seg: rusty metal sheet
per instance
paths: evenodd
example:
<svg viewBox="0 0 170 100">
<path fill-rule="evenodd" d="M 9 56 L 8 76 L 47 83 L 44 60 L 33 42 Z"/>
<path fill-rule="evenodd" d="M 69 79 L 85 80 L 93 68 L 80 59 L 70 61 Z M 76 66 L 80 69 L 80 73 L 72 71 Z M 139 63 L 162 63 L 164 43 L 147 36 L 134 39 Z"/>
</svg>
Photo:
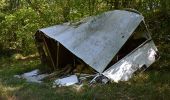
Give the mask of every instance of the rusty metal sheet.
<svg viewBox="0 0 170 100">
<path fill-rule="evenodd" d="M 143 19 L 143 16 L 136 13 L 122 10 L 113 10 L 115 11 L 110 11 L 94 17 L 92 17 L 78 25 L 65 23 L 65 24 L 58 25 L 47 28 L 41 29 L 39 30 L 49 37 L 50 37 L 61 43 L 64 46 L 70 51 L 85 62 L 86 63 L 100 73 L 102 73 L 106 67 L 119 50 L 131 35 Z"/>
<path fill-rule="evenodd" d="M 136 49 L 126 56 L 121 60 L 117 62 L 117 63 L 113 65 L 105 71 L 104 70 L 103 75 L 107 77 L 113 81 L 116 82 L 123 81 L 127 81 L 132 76 L 134 72 L 141 68 L 141 67 L 145 65 L 147 67 L 149 67 L 154 61 L 155 63 L 156 58 L 155 57 L 157 51 L 157 47 L 156 49 L 154 42 L 153 44 L 153 41 L 150 41 L 148 42 L 144 45 Z"/>
</svg>

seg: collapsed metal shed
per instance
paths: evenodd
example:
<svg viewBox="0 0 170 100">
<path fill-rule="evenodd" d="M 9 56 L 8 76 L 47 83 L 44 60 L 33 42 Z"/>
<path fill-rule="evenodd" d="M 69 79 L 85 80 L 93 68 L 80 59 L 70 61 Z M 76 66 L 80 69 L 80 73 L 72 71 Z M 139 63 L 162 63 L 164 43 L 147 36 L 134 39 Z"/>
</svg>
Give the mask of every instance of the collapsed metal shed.
<svg viewBox="0 0 170 100">
<path fill-rule="evenodd" d="M 81 59 L 85 63 L 94 69 L 98 72 L 115 81 L 123 79 L 122 77 L 128 77 L 126 80 L 130 77 L 133 72 L 145 65 L 147 67 L 154 62 L 156 58 L 155 58 L 157 50 L 151 38 L 146 26 L 144 22 L 144 17 L 140 14 L 132 11 L 118 10 L 106 12 L 100 15 L 87 18 L 79 22 L 75 23 L 66 23 L 38 30 L 35 36 L 38 45 L 38 49 L 43 62 L 48 62 L 45 60 L 49 60 L 51 63 L 49 64 L 55 68 L 64 67 L 66 63 L 74 62 L 74 57 Z M 130 72 L 124 70 L 122 71 L 121 67 L 127 70 L 132 70 L 130 76 L 126 76 Z M 118 75 L 119 79 L 115 79 Z M 44 60 L 44 58 L 49 58 L 47 59 Z M 153 56 L 149 58 L 149 56 Z M 133 66 L 137 66 L 133 68 Z"/>
</svg>

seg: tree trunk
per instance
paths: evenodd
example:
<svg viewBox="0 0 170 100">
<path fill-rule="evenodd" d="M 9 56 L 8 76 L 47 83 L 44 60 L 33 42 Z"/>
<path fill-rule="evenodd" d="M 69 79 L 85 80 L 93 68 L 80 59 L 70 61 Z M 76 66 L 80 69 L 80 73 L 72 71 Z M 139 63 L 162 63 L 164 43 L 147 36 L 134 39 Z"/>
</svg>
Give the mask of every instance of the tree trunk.
<svg viewBox="0 0 170 100">
<path fill-rule="evenodd" d="M 114 4 L 114 8 L 117 9 L 119 8 L 119 0 L 115 0 Z"/>
</svg>

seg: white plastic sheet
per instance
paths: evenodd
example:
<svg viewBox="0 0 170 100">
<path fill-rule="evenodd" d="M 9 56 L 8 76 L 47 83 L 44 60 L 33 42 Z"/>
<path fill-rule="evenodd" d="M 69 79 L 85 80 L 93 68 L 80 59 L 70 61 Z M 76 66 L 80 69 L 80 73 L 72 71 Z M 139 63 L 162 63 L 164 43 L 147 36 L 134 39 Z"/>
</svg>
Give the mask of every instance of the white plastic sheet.
<svg viewBox="0 0 170 100">
<path fill-rule="evenodd" d="M 71 76 L 59 79 L 55 80 L 53 84 L 54 85 L 58 85 L 59 87 L 62 86 L 69 86 L 79 82 L 77 76 L 75 75 L 71 75 Z"/>
</svg>

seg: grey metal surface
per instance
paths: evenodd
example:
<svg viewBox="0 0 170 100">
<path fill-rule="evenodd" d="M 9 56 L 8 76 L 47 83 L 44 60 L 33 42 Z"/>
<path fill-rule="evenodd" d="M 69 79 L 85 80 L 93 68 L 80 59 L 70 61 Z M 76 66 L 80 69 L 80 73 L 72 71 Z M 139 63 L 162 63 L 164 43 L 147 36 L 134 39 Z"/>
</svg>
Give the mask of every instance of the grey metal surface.
<svg viewBox="0 0 170 100">
<path fill-rule="evenodd" d="M 123 81 L 127 81 L 130 77 L 131 79 L 131 77 L 135 71 L 139 69 L 144 65 L 146 65 L 146 67 L 148 67 L 154 62 L 155 62 L 156 57 L 155 59 L 155 57 L 157 49 L 154 44 L 153 41 L 150 41 L 144 45 L 136 50 L 133 50 L 135 51 L 131 53 L 126 56 L 121 60 L 109 68 L 105 71 L 104 70 L 103 75 L 107 77 L 113 81 L 116 82 Z"/>
<path fill-rule="evenodd" d="M 112 59 L 127 40 L 143 19 L 143 16 L 136 13 L 127 11 L 119 10 L 115 10 L 113 11 L 109 11 L 95 17 L 92 17 L 85 21 L 79 25 L 69 24 L 67 23 L 60 25 L 53 26 L 48 28 L 40 29 L 40 31 L 41 31 L 49 37 L 50 37 L 58 41 L 69 50 L 74 54 L 81 59 L 90 66 L 100 73 L 104 72 L 103 71 Z"/>
</svg>

